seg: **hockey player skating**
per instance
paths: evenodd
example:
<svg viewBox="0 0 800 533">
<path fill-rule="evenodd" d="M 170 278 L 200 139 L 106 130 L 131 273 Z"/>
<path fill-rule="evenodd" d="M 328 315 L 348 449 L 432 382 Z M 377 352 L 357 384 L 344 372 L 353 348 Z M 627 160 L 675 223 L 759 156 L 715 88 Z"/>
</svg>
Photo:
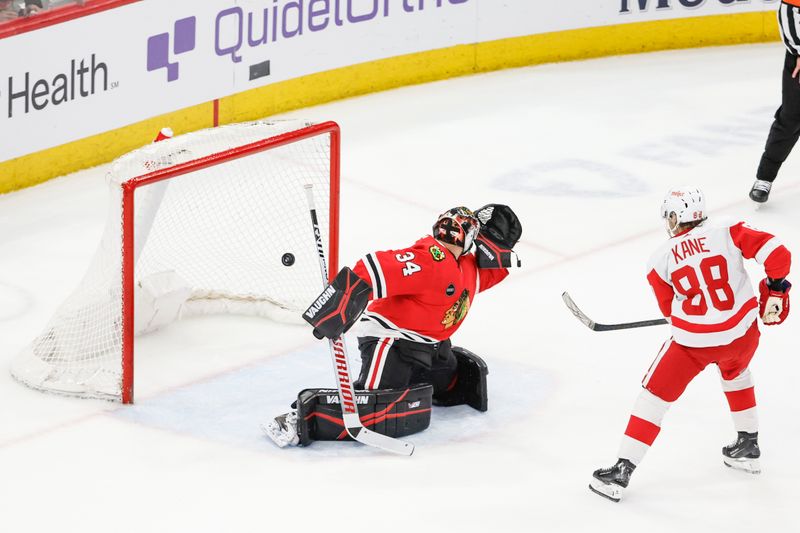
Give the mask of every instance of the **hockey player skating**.
<svg viewBox="0 0 800 533">
<path fill-rule="evenodd" d="M 370 253 L 356 263 L 352 269 L 345 267 L 302 316 L 313 325 L 316 338 L 337 338 L 357 322 L 358 338 L 362 364 L 355 386 L 360 417 L 364 426 L 392 437 L 407 435 L 424 429 L 429 425 L 431 404 L 442 405 L 467 404 L 484 412 L 487 408 L 486 385 L 487 367 L 481 358 L 467 350 L 451 345 L 450 338 L 459 328 L 467 314 L 475 296 L 502 281 L 508 274 L 508 267 L 517 263 L 513 249 L 523 232 L 518 219 L 508 205 L 490 204 L 474 212 L 464 207 L 451 208 L 438 217 L 431 233 L 408 248 Z M 331 389 L 307 389 L 300 392 L 291 412 L 277 417 L 262 428 L 278 446 L 310 444 L 313 440 L 336 440 L 345 439 L 337 397 Z"/>
<path fill-rule="evenodd" d="M 768 201 L 771 189 L 781 167 L 800 137 L 800 34 L 797 29 L 797 22 L 800 18 L 800 0 L 784 0 L 779 4 L 778 17 L 779 27 L 786 49 L 782 77 L 782 102 L 776 112 L 756 174 L 756 180 L 752 186 L 749 195 L 754 202 L 763 203 Z"/>
<path fill-rule="evenodd" d="M 654 291 L 660 310 L 671 324 L 672 337 L 665 342 L 643 380 L 643 388 L 635 404 L 620 446 L 617 464 L 595 471 L 589 489 L 616 502 L 620 500 L 633 472 L 660 432 L 662 419 L 672 403 L 677 400 L 694 377 L 711 363 L 716 364 L 721 375 L 721 383 L 731 411 L 737 436 L 736 441 L 722 449 L 724 465 L 752 473 L 759 473 L 758 423 L 753 379 L 748 367 L 759 342 L 758 317 L 767 325 L 781 324 L 788 314 L 790 283 L 785 279 L 790 270 L 791 254 L 773 235 L 752 228 L 742 222 L 734 224 L 714 224 L 707 220 L 703 192 L 693 186 L 670 190 L 662 203 L 662 212 L 671 238 L 658 249 L 649 261 L 647 278 Z M 742 259 L 754 259 L 765 267 L 766 277 L 759 285 L 759 299 L 755 297 Z"/>
</svg>

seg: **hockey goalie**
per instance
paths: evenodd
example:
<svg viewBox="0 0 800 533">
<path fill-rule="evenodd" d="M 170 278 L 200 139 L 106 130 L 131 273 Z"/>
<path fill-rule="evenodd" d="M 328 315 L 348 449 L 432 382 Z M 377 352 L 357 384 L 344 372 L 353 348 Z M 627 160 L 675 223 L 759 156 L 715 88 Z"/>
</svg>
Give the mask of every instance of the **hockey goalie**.
<svg viewBox="0 0 800 533">
<path fill-rule="evenodd" d="M 520 266 L 514 248 L 522 234 L 521 224 L 511 207 L 490 203 L 474 212 L 464 207 L 454 207 L 440 215 L 433 226 L 431 235 L 426 235 L 408 248 L 368 253 L 351 268 L 343 268 L 303 315 L 318 339 L 336 339 L 356 324 L 362 364 L 358 378 L 354 382 L 360 416 L 363 426 L 390 437 L 399 437 L 422 431 L 429 426 L 431 405 L 449 406 L 466 404 L 480 411 L 487 411 L 487 366 L 481 358 L 468 350 L 452 345 L 450 339 L 462 324 L 476 295 L 503 281 L 509 274 L 509 266 Z M 336 391 L 328 389 L 307 389 L 300 392 L 290 412 L 277 417 L 263 427 L 267 436 L 279 446 L 308 445 L 315 440 L 348 440 Z"/>
</svg>

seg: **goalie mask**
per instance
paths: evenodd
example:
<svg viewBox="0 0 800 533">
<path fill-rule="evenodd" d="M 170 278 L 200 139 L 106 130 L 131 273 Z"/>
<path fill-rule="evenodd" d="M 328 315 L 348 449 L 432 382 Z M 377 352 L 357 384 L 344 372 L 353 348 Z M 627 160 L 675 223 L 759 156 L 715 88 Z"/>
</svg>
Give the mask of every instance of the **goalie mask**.
<svg viewBox="0 0 800 533">
<path fill-rule="evenodd" d="M 662 203 L 661 211 L 661 215 L 667 222 L 667 227 L 669 234 L 674 236 L 680 230 L 678 225 L 696 222 L 701 222 L 706 220 L 705 207 L 705 198 L 703 193 L 698 187 L 692 187 L 686 186 L 669 190 L 666 195 Z M 670 226 L 670 217 L 673 212 L 676 215 L 675 226 Z"/>
<path fill-rule="evenodd" d="M 434 225 L 432 231 L 434 238 L 442 242 L 459 246 L 463 248 L 462 255 L 469 252 L 472 247 L 480 229 L 480 222 L 471 210 L 463 206 L 453 208 L 441 214 Z"/>
</svg>

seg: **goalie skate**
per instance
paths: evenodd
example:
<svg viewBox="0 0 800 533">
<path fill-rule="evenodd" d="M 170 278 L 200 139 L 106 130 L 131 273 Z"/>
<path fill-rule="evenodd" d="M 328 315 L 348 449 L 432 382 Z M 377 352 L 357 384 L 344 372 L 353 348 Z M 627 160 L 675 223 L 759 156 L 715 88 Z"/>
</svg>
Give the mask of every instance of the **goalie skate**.
<svg viewBox="0 0 800 533">
<path fill-rule="evenodd" d="M 274 442 L 278 447 L 283 448 L 287 446 L 298 446 L 300 441 L 297 430 L 297 412 L 293 410 L 294 411 L 278 416 L 274 419 L 266 424 L 261 425 L 262 430 L 268 438 Z"/>
</svg>

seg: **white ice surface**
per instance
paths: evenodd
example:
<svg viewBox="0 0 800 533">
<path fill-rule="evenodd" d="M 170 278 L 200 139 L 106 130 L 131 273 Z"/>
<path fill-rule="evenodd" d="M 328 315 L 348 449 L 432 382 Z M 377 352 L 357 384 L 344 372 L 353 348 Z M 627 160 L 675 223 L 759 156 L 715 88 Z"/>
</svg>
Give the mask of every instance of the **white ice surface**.
<svg viewBox="0 0 800 533">
<path fill-rule="evenodd" d="M 657 318 L 658 311 L 645 280 L 644 262 L 666 235 L 657 211 L 665 189 L 692 182 L 704 187 L 712 215 L 740 217 L 778 234 L 791 249 L 800 250 L 800 158 L 789 159 L 766 208 L 755 212 L 746 198 L 779 95 L 783 47 L 772 44 L 650 54 L 513 70 L 406 88 L 313 108 L 291 115 L 339 122 L 343 128 L 342 257 L 345 265 L 371 249 L 407 245 L 429 230 L 436 213 L 456 204 L 509 203 L 525 225 L 519 251 L 525 266 L 497 288 L 480 296 L 454 341 L 485 357 L 490 367 L 490 411 L 483 415 L 465 407 L 434 410 L 431 429 L 413 437 L 418 451 L 410 458 L 391 457 L 351 443 L 317 443 L 306 449 L 278 450 L 262 437 L 258 425 L 284 410 L 301 387 L 334 385 L 326 345 L 313 341 L 307 329 L 236 317 L 194 318 L 137 341 L 137 405 L 127 406 L 47 395 L 21 387 L 6 371 L 11 359 L 35 334 L 82 275 L 101 234 L 106 202 L 103 166 L 0 198 L 0 531 L 103 532 L 200 531 L 527 531 L 704 532 L 799 531 L 800 471 L 795 447 L 800 441 L 797 397 L 793 392 L 800 374 L 797 315 L 779 328 L 766 328 L 753 366 L 761 415 L 762 476 L 750 476 L 724 468 L 719 451 L 735 434 L 714 369 L 700 375 L 666 417 L 660 438 L 635 474 L 626 500 L 617 506 L 588 492 L 591 471 L 612 463 L 642 376 L 668 333 L 665 327 L 595 334 L 574 319 L 559 300 L 567 289 L 590 316 L 602 322 Z"/>
</svg>

